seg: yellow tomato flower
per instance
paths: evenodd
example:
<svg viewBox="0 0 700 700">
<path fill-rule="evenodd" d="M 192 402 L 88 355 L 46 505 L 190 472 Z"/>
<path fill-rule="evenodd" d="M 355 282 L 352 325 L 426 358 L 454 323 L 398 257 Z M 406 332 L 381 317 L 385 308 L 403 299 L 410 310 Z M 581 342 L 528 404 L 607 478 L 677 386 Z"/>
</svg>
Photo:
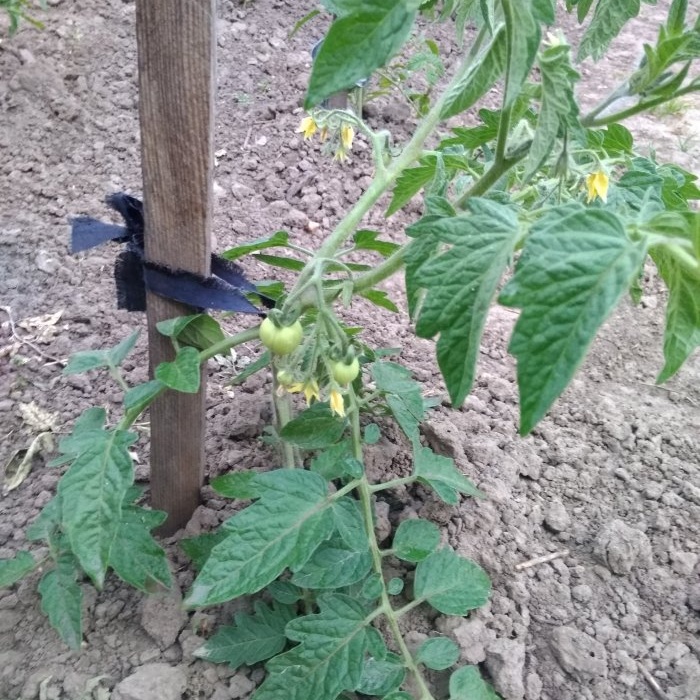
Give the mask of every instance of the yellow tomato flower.
<svg viewBox="0 0 700 700">
<path fill-rule="evenodd" d="M 336 150 L 336 151 L 333 157 L 333 160 L 338 162 L 343 163 L 347 160 L 347 152 L 341 147 Z"/>
<path fill-rule="evenodd" d="M 310 405 L 311 399 L 320 400 L 320 390 L 317 382 L 314 378 L 303 383 L 297 382 L 287 387 L 287 391 L 291 393 L 304 393 L 307 405 Z"/>
<path fill-rule="evenodd" d="M 328 129 L 325 125 L 321 130 L 319 136 L 322 143 L 326 141 L 328 137 Z"/>
<path fill-rule="evenodd" d="M 345 409 L 343 397 L 341 393 L 335 389 L 330 390 L 330 407 L 333 413 L 341 417 L 345 417 Z"/>
<path fill-rule="evenodd" d="M 351 150 L 354 138 L 354 130 L 352 126 L 345 124 L 341 126 L 340 136 L 342 148 L 345 152 Z"/>
<path fill-rule="evenodd" d="M 587 202 L 591 203 L 597 196 L 605 202 L 607 201 L 607 196 L 609 181 L 607 174 L 601 170 L 595 172 L 588 175 L 586 181 L 588 192 Z"/>
<path fill-rule="evenodd" d="M 308 116 L 303 118 L 296 132 L 297 133 L 303 133 L 304 139 L 307 140 L 311 138 L 317 131 L 318 127 L 315 121 L 312 116 Z"/>
</svg>

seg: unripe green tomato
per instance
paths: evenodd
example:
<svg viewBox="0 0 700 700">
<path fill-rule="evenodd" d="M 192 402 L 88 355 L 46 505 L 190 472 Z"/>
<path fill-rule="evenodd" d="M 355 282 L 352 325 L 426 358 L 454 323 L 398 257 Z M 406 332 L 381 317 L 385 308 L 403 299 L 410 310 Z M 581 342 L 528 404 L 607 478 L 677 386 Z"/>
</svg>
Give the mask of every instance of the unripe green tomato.
<svg viewBox="0 0 700 700">
<path fill-rule="evenodd" d="M 285 355 L 291 353 L 300 345 L 303 335 L 303 329 L 301 324 L 298 320 L 288 326 L 283 326 L 279 327 L 268 317 L 263 320 L 259 329 L 259 337 L 264 346 L 270 350 L 273 354 L 280 355 Z"/>
<path fill-rule="evenodd" d="M 360 371 L 360 365 L 356 356 L 349 364 L 341 360 L 337 361 L 331 363 L 331 369 L 332 377 L 338 384 L 345 385 L 353 381 L 358 375 Z"/>
</svg>

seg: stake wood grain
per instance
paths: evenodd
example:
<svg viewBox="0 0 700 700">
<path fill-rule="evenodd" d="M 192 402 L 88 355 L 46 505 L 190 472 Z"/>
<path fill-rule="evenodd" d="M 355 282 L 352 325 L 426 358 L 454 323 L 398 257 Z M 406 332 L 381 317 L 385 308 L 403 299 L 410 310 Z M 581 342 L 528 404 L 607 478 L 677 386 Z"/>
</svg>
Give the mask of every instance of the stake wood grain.
<svg viewBox="0 0 700 700">
<path fill-rule="evenodd" d="M 136 12 L 139 76 L 139 102 L 141 134 L 146 259 L 169 267 L 206 275 L 210 273 L 215 69 L 215 0 L 137 0 Z M 205 424 L 205 376 L 203 372 L 201 390 L 195 395 L 168 391 L 156 400 L 150 410 L 151 438 L 151 485 L 152 505 L 167 512 L 168 518 L 160 530 L 162 534 L 170 534 L 185 524 L 200 501 L 200 489 L 203 477 Z M 159 363 L 174 358 L 170 341 L 159 334 L 155 326 L 158 321 L 194 312 L 190 307 L 148 293 L 149 362 L 151 373 Z"/>
</svg>

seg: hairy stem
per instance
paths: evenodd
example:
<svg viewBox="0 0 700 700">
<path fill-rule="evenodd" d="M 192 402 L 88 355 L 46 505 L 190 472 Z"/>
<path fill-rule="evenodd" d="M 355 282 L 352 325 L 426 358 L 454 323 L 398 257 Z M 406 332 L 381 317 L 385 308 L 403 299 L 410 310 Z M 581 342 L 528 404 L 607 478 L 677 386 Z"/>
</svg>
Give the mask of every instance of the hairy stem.
<svg viewBox="0 0 700 700">
<path fill-rule="evenodd" d="M 292 415 L 290 396 L 286 391 L 278 392 L 280 386 L 277 380 L 275 372 L 273 368 L 272 399 L 278 434 L 291 419 Z M 295 468 L 297 464 L 294 446 L 285 440 L 281 440 L 281 444 L 283 465 L 286 468 Z"/>
</svg>

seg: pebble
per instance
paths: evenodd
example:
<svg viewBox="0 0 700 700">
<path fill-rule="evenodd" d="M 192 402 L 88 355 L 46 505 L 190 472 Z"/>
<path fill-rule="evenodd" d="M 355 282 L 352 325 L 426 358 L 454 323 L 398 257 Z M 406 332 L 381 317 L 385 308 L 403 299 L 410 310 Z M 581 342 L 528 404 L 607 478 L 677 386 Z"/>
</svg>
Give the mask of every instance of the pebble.
<svg viewBox="0 0 700 700">
<path fill-rule="evenodd" d="M 556 533 L 564 531 L 568 529 L 571 523 L 571 519 L 563 504 L 560 500 L 556 499 L 550 503 L 545 513 L 544 520 L 545 527 Z"/>
<path fill-rule="evenodd" d="M 149 635 L 163 650 L 174 644 L 181 630 L 186 624 L 188 617 L 182 606 L 182 595 L 177 585 L 173 584 L 172 589 L 165 593 L 156 593 L 145 597 L 141 617 L 141 626 Z"/>
<path fill-rule="evenodd" d="M 249 697 L 255 687 L 255 683 L 245 675 L 239 672 L 230 679 L 229 686 L 229 691 L 230 697 L 234 700 Z"/>
<path fill-rule="evenodd" d="M 495 688 L 501 695 L 509 700 L 522 700 L 525 696 L 524 676 L 525 653 L 526 649 L 524 644 L 516 640 L 506 639 L 501 638 L 494 641 L 487 648 L 485 662 Z"/>
<path fill-rule="evenodd" d="M 593 592 L 591 587 L 585 584 L 579 584 L 581 585 L 574 586 L 571 590 L 571 595 L 573 599 L 579 602 L 588 602 L 592 598 Z"/>
<path fill-rule="evenodd" d="M 187 677 L 181 667 L 172 667 L 166 664 L 158 663 L 152 663 L 140 667 L 132 674 L 120 682 L 115 688 L 111 696 L 111 700 L 180 700 L 187 686 Z"/>
<path fill-rule="evenodd" d="M 467 620 L 463 620 L 453 629 L 452 633 L 460 648 L 460 656 L 461 660 L 469 664 L 478 664 L 484 661 L 486 657 L 484 642 L 486 630 L 484 622 L 477 618 Z"/>
<path fill-rule="evenodd" d="M 604 646 L 594 638 L 574 628 L 567 626 L 563 626 L 553 630 L 551 642 L 552 650 L 558 662 L 562 669 L 579 680 L 585 680 L 597 677 L 606 677 L 608 671 L 607 654 Z"/>
<path fill-rule="evenodd" d="M 651 563 L 651 545 L 649 539 L 644 533 L 629 526 L 621 520 L 613 520 L 602 528 L 597 535 L 594 545 L 594 554 L 599 561 L 607 566 L 612 573 L 619 575 L 625 575 L 630 573 L 633 567 Z"/>
</svg>

